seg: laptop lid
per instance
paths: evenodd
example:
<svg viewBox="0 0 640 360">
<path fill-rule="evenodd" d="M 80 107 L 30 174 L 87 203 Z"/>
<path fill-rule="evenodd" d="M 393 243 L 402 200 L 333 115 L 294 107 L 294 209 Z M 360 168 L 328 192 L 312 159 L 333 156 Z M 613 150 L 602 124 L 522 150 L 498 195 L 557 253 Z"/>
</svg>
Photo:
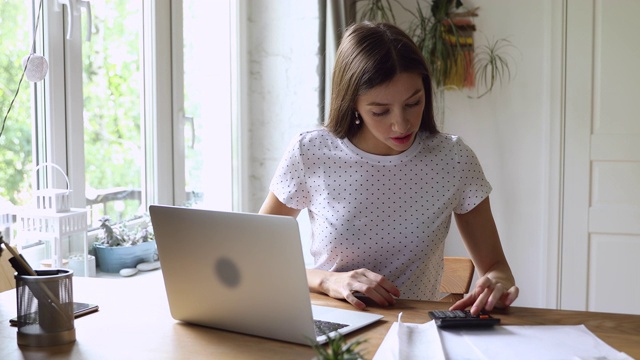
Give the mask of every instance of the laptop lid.
<svg viewBox="0 0 640 360">
<path fill-rule="evenodd" d="M 349 325 L 338 332 L 347 333 L 379 320 L 382 316 L 368 312 L 311 306 L 297 221 L 291 217 L 233 212 L 224 212 L 171 206 L 151 205 L 149 210 L 153 226 L 171 314 L 174 319 L 190 323 L 291 342 L 310 345 L 315 341 L 321 343 L 327 341 L 326 336 L 316 336 L 313 318 L 328 314 L 329 318 L 319 320 L 340 322 Z"/>
</svg>

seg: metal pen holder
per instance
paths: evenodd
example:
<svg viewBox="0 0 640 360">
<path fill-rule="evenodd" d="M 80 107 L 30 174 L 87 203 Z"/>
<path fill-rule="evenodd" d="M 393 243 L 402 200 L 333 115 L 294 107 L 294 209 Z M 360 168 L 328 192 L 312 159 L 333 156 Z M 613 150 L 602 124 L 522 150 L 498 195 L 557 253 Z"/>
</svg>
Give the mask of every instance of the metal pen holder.
<svg viewBox="0 0 640 360">
<path fill-rule="evenodd" d="M 17 303 L 17 341 L 19 345 L 39 347 L 61 345 L 76 341 L 76 336 L 74 324 L 72 279 L 73 271 L 66 269 L 53 269 L 51 270 L 36 270 L 36 276 L 15 275 Z"/>
</svg>

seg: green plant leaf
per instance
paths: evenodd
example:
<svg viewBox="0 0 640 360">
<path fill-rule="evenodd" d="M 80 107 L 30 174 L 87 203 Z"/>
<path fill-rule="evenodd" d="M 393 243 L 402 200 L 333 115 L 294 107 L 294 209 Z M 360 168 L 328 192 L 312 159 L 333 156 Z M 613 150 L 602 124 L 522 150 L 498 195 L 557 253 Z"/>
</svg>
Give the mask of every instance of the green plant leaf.
<svg viewBox="0 0 640 360">
<path fill-rule="evenodd" d="M 514 48 L 513 44 L 508 39 L 500 39 L 493 41 L 487 40 L 487 44 L 477 47 L 474 65 L 476 76 L 477 83 L 482 85 L 486 90 L 474 98 L 480 98 L 491 92 L 496 84 L 501 84 L 510 81 L 512 76 L 510 66 L 511 56 L 508 51 L 510 48 Z"/>
<path fill-rule="evenodd" d="M 347 341 L 342 334 L 338 333 L 334 336 L 328 336 L 327 334 L 328 339 L 327 343 L 323 345 L 314 342 L 312 346 L 317 355 L 313 358 L 316 360 L 365 360 L 364 356 L 356 349 L 367 340 L 358 339 L 347 343 Z"/>
</svg>

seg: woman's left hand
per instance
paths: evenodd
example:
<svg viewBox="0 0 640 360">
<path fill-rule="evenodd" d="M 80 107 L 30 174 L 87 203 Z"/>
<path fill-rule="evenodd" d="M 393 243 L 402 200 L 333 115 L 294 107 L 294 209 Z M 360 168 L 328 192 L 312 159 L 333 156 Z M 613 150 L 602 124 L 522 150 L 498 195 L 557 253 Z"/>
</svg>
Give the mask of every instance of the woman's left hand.
<svg viewBox="0 0 640 360">
<path fill-rule="evenodd" d="M 519 288 L 515 285 L 493 279 L 486 275 L 478 280 L 473 291 L 469 295 L 455 303 L 449 310 L 458 310 L 465 309 L 471 306 L 470 310 L 473 315 L 477 315 L 482 310 L 491 311 L 494 307 L 503 308 L 510 306 L 516 299 L 519 293 Z"/>
</svg>

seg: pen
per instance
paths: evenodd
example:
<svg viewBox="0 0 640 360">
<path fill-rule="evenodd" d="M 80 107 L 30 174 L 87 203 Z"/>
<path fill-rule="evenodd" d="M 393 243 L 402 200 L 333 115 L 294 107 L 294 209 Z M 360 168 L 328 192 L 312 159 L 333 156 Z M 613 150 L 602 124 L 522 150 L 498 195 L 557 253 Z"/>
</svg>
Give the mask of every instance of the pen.
<svg viewBox="0 0 640 360">
<path fill-rule="evenodd" d="M 0 233 L 0 247 L 3 243 L 4 244 L 6 249 L 9 251 L 20 265 L 23 271 L 26 271 L 29 276 L 37 276 L 37 275 L 30 265 L 25 261 L 23 257 L 14 250 L 8 243 L 4 242 L 2 235 Z M 15 270 L 19 271 L 19 268 Z"/>
</svg>

